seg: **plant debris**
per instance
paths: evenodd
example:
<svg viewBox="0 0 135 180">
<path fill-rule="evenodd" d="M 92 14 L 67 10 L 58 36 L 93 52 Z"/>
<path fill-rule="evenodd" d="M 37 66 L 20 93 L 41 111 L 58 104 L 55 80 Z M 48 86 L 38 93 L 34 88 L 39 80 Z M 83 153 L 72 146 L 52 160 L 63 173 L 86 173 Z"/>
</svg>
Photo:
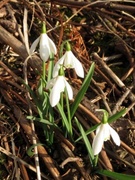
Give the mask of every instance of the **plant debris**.
<svg viewBox="0 0 135 180">
<path fill-rule="evenodd" d="M 96 171 L 91 166 L 83 140 L 76 143 L 64 136 L 64 132 L 54 129 L 54 136 L 55 142 L 49 146 L 41 129 L 42 124 L 35 120 L 35 132 L 33 134 L 31 121 L 27 118 L 30 114 L 30 107 L 34 116 L 38 116 L 37 109 L 32 98 L 28 96 L 26 88 L 24 84 L 24 64 L 28 62 L 27 71 L 27 76 L 29 87 L 36 92 L 42 62 L 37 53 L 28 60 L 26 60 L 29 55 L 28 48 L 40 34 L 42 22 L 45 20 L 49 36 L 56 42 L 58 50 L 63 40 L 71 40 L 72 50 L 83 65 L 86 75 L 93 61 L 96 64 L 93 78 L 87 92 L 76 113 L 77 118 L 86 131 L 93 125 L 100 123 L 102 116 L 101 112 L 95 111 L 98 109 L 106 109 L 110 116 L 126 107 L 126 113 L 117 121 L 112 124 L 113 128 L 119 133 L 121 140 L 121 146 L 117 147 L 110 141 L 105 143 L 105 146 L 99 156 L 98 166 L 102 169 L 110 170 L 124 174 L 135 175 L 135 79 L 135 5 L 135 1 L 125 0 L 104 0 L 100 1 L 78 0 L 44 0 L 40 1 L 16 0 L 2 0 L 0 3 L 0 96 L 0 134 L 1 138 L 0 151 L 0 179 L 17 179 L 32 180 L 36 179 L 36 171 L 34 157 L 29 157 L 27 153 L 28 148 L 32 146 L 33 136 L 38 143 L 37 148 L 39 156 L 42 179 L 65 179 L 82 179 L 89 180 L 110 179 L 96 173 Z M 78 92 L 83 80 L 77 78 L 74 72 L 69 71 L 67 74 L 72 83 L 74 97 Z M 74 125 L 73 130 L 77 140 L 79 133 Z M 91 133 L 88 137 L 91 143 L 95 133 Z M 59 124 L 59 117 L 55 111 L 57 124 Z M 26 39 L 27 35 L 29 39 L 29 44 Z M 58 53 L 55 60 L 58 61 Z M 28 26 L 28 31 L 24 28 Z M 23 21 L 27 19 L 27 23 Z"/>
</svg>

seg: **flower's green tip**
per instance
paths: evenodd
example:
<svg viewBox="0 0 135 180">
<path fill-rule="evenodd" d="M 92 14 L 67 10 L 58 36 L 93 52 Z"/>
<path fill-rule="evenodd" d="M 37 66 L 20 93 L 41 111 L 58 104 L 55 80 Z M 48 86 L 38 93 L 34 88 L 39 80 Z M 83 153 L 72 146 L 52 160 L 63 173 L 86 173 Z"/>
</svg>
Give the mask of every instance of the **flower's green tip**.
<svg viewBox="0 0 135 180">
<path fill-rule="evenodd" d="M 103 109 L 98 109 L 95 111 L 102 111 L 103 113 L 102 124 L 104 124 L 108 123 L 108 119 L 109 115 L 107 111 Z"/>
<path fill-rule="evenodd" d="M 71 47 L 69 42 L 67 40 L 66 45 L 66 50 L 69 51 L 71 50 Z"/>
<path fill-rule="evenodd" d="M 45 22 L 43 22 L 42 27 L 42 33 L 46 33 L 46 26 Z"/>
<path fill-rule="evenodd" d="M 102 112 L 103 110 L 103 116 L 102 123 L 104 124 L 108 123 L 108 119 L 109 115 L 107 111 L 103 109 Z"/>
<path fill-rule="evenodd" d="M 60 65 L 59 74 L 59 76 L 64 76 L 64 69 L 62 65 Z"/>
</svg>

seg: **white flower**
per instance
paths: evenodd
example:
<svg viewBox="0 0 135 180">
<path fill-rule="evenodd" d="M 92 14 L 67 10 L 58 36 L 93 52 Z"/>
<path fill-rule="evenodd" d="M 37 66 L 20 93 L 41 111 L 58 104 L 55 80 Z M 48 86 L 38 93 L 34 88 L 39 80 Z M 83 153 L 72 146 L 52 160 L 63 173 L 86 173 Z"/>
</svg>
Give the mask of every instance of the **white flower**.
<svg viewBox="0 0 135 180">
<path fill-rule="evenodd" d="M 100 154 L 98 153 L 101 151 L 104 141 L 106 141 L 110 139 L 110 135 L 117 146 L 120 146 L 120 138 L 117 132 L 107 123 L 103 124 L 103 123 L 100 124 L 96 130 L 96 136 L 94 138 L 92 145 L 92 147 L 94 155 Z"/>
<path fill-rule="evenodd" d="M 30 55 L 32 55 L 32 54 L 35 50 L 39 42 L 39 53 L 42 60 L 46 62 L 48 59 L 51 53 L 56 54 L 57 52 L 56 46 L 55 46 L 54 42 L 50 39 L 46 33 L 43 33 L 39 36 L 41 37 L 39 37 L 35 40 L 31 46 L 30 51 Z"/>
<path fill-rule="evenodd" d="M 66 68 L 74 68 L 76 72 L 77 75 L 82 78 L 84 77 L 84 71 L 82 65 L 79 60 L 75 57 L 71 50 L 67 51 L 66 52 L 58 61 L 55 65 L 54 68 L 53 73 L 53 77 L 54 77 L 58 76 L 59 68 L 60 70 L 60 65 L 62 65 Z"/>
<path fill-rule="evenodd" d="M 65 88 L 66 88 L 68 95 L 69 99 L 71 100 L 73 97 L 73 92 L 71 87 L 67 81 L 66 80 L 64 76 L 57 76 L 56 78 L 52 79 L 48 82 L 46 87 L 47 89 L 52 88 L 52 89 L 50 93 L 50 103 L 53 108 L 59 101 L 60 99 L 60 95 L 62 91 L 63 93 Z"/>
</svg>

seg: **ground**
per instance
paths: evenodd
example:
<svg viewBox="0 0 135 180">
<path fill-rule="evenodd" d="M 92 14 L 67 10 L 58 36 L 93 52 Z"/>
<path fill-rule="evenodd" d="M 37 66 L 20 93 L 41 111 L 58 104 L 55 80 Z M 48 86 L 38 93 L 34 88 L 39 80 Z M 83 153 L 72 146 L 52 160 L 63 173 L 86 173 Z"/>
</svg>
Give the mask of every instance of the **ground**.
<svg viewBox="0 0 135 180">
<path fill-rule="evenodd" d="M 135 112 L 134 108 L 135 102 L 135 73 L 134 69 L 135 65 L 135 2 L 127 0 L 104 0 L 100 1 L 50 0 L 34 1 L 20 0 L 2 0 L 0 3 L 0 100 L 0 134 L 1 138 L 0 151 L 0 179 L 22 179 L 27 180 L 40 179 L 40 171 L 42 179 L 79 179 L 94 180 L 103 179 L 107 180 L 112 179 L 106 175 L 100 174 L 98 170 L 103 169 L 122 174 L 131 175 L 135 175 Z M 82 64 L 85 72 L 85 78 L 94 62 L 95 67 L 93 76 L 87 90 L 74 115 L 76 117 L 83 128 L 84 132 L 100 122 L 104 115 L 96 109 L 104 109 L 108 112 L 110 117 L 124 109 L 125 113 L 115 121 L 110 124 L 119 134 L 121 141 L 120 147 L 116 146 L 112 140 L 106 141 L 102 150 L 99 156 L 97 167 L 92 167 L 88 154 L 85 142 L 82 140 L 75 142 L 81 135 L 74 118 L 72 120 L 73 136 L 72 137 L 67 134 L 60 115 L 57 108 L 52 108 L 55 127 L 47 122 L 48 116 L 43 113 L 43 119 L 39 118 L 39 110 L 36 102 L 41 102 L 37 95 L 42 69 L 42 61 L 39 56 L 38 49 L 32 58 L 28 58 L 28 49 L 36 38 L 40 36 L 43 21 L 46 23 L 47 35 L 55 42 L 58 52 L 54 58 L 54 63 L 57 62 L 60 56 L 61 44 L 68 39 L 71 44 L 72 51 Z M 73 90 L 74 96 L 74 100 L 70 101 L 70 107 L 73 104 L 82 86 L 84 79 L 77 77 L 74 70 L 68 70 L 65 75 Z M 94 131 L 87 136 L 91 145 L 94 135 Z M 49 67 L 49 62 L 45 64 L 47 74 Z M 35 154 L 39 156 L 39 160 L 32 152 L 35 146 Z M 43 88 L 44 93 L 48 93 L 47 89 Z M 47 135 L 53 139 L 49 141 Z M 36 118 L 31 121 L 31 117 Z M 26 85 L 28 80 L 28 86 Z M 38 166 L 40 166 L 39 172 Z"/>
</svg>

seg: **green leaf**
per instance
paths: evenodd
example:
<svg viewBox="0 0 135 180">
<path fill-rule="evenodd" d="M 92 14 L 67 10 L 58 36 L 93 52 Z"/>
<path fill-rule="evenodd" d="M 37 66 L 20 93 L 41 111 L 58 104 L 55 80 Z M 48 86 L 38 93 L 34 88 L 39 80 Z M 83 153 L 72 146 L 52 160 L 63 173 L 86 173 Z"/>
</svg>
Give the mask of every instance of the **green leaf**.
<svg viewBox="0 0 135 180">
<path fill-rule="evenodd" d="M 124 109 L 123 109 L 117 113 L 108 118 L 108 122 L 109 124 L 120 118 L 124 113 L 125 115 L 126 109 L 125 107 Z M 96 130 L 97 128 L 101 123 L 97 124 L 86 131 L 85 134 L 87 135 Z M 82 139 L 82 136 L 81 136 L 74 142 L 76 142 Z"/>
<path fill-rule="evenodd" d="M 28 148 L 26 152 L 28 155 L 28 156 L 32 157 L 34 155 L 34 151 L 32 150 L 36 147 L 34 146 L 44 145 L 40 143 L 36 143 L 38 144 L 34 144 L 29 148 Z"/>
<path fill-rule="evenodd" d="M 98 124 L 97 124 L 93 126 L 85 132 L 85 135 L 87 135 L 96 130 L 97 128 L 101 123 L 100 123 Z M 82 139 L 82 137 L 81 135 L 78 139 L 77 138 L 75 142 L 77 142 Z"/>
<path fill-rule="evenodd" d="M 54 125 L 52 123 L 45 119 L 39 118 L 32 116 L 27 116 L 27 119 L 40 122 L 44 123 L 48 125 Z"/>
<path fill-rule="evenodd" d="M 55 123 L 50 121 L 46 119 L 39 118 L 32 116 L 27 116 L 27 119 L 40 122 L 50 126 L 54 126 L 58 128 L 58 127 Z"/>
<path fill-rule="evenodd" d="M 70 132 L 70 126 L 68 122 L 68 120 L 64 112 L 62 107 L 61 106 L 59 102 L 57 105 L 57 107 L 60 113 L 64 124 L 66 128 L 68 133 Z"/>
<path fill-rule="evenodd" d="M 76 96 L 74 101 L 71 107 L 71 119 L 72 119 L 77 109 L 79 104 L 83 98 L 87 90 L 90 85 L 91 80 L 94 72 L 94 68 L 95 64 L 93 62 L 88 73 L 83 83 L 81 88 Z"/>
<path fill-rule="evenodd" d="M 114 179 L 115 180 L 131 180 L 135 179 L 135 176 L 133 175 L 128 175 L 114 172 L 106 170 L 97 170 L 96 173 L 98 173 L 98 174 L 106 176 Z"/>
<path fill-rule="evenodd" d="M 109 124 L 120 118 L 121 116 L 125 114 L 126 110 L 126 108 L 123 109 L 117 113 L 108 118 L 108 122 Z"/>
<path fill-rule="evenodd" d="M 91 163 L 93 166 L 94 159 L 94 155 L 92 149 L 92 148 L 89 141 L 87 136 L 86 135 L 84 130 L 82 126 L 78 121 L 76 117 L 75 116 L 75 121 L 81 133 L 83 139 L 85 143 L 89 156 Z"/>
</svg>

